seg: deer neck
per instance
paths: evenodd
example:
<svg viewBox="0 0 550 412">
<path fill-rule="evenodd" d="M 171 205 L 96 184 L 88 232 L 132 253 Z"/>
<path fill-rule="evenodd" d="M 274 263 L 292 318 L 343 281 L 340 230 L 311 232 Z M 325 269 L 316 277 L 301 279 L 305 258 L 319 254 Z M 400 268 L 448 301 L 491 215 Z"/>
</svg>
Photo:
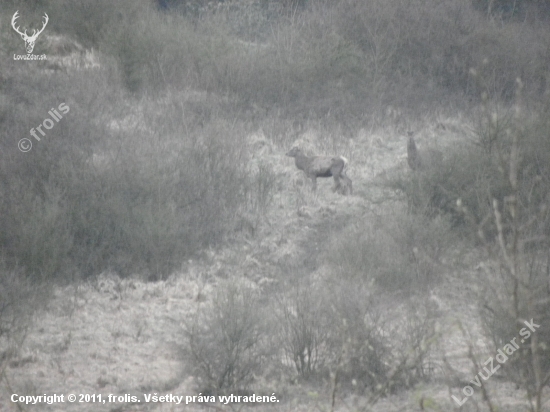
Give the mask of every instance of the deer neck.
<svg viewBox="0 0 550 412">
<path fill-rule="evenodd" d="M 299 155 L 295 157 L 295 164 L 298 169 L 302 170 L 306 170 L 310 162 L 310 160 L 307 156 L 303 155 Z"/>
</svg>

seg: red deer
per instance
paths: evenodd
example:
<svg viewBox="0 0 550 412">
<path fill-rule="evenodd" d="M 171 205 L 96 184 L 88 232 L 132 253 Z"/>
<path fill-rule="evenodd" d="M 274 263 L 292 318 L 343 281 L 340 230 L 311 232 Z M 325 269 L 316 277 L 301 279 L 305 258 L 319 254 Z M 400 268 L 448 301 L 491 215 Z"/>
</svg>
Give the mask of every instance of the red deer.
<svg viewBox="0 0 550 412">
<path fill-rule="evenodd" d="M 407 160 L 409 167 L 413 170 L 425 170 L 430 168 L 443 162 L 443 154 L 441 151 L 433 149 L 419 150 L 417 147 L 413 136 L 415 132 L 409 131 L 407 133 L 408 137 L 407 152 Z"/>
<path fill-rule="evenodd" d="M 343 195 L 352 194 L 352 180 L 346 175 L 347 159 L 342 156 L 306 156 L 301 149 L 297 147 L 293 147 L 286 155 L 295 158 L 295 164 L 297 168 L 305 172 L 306 176 L 312 180 L 314 193 L 316 191 L 317 185 L 316 179 L 320 177 L 324 178 L 333 177 L 335 182 L 333 190 Z"/>
</svg>

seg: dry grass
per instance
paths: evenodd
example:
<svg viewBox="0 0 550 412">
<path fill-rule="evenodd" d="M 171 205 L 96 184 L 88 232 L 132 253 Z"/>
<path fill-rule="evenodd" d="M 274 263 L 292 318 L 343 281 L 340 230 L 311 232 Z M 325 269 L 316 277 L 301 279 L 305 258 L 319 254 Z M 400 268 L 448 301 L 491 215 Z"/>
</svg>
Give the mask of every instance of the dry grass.
<svg viewBox="0 0 550 412">
<path fill-rule="evenodd" d="M 491 286 L 506 300 L 497 262 L 488 260 L 469 239 L 453 232 L 443 213 L 436 217 L 421 209 L 431 201 L 407 166 L 406 130 L 415 130 L 419 147 L 433 147 L 464 165 L 456 147 L 481 133 L 490 147 L 496 130 L 505 133 L 509 124 L 493 125 L 483 108 L 471 103 L 481 95 L 502 98 L 508 108 L 517 72 L 527 75 L 525 98 L 540 99 L 537 89 L 548 76 L 543 31 L 502 21 L 495 25 L 452 0 L 415 5 L 406 1 L 344 1 L 336 7 L 323 1 L 270 21 L 268 35 L 266 12 L 251 1 L 189 18 L 155 12 L 146 0 L 116 4 L 105 0 L 69 9 L 63 0 L 51 4 L 55 30 L 76 36 L 86 46 L 100 46 L 99 67 L 44 72 L 40 66 L 24 71 L 7 59 L 1 61 L 0 121 L 4 127 L 3 153 L 13 153 L 12 136 L 27 135 L 29 126 L 40 123 L 52 100 L 66 97 L 72 112 L 31 154 L 6 155 L 1 164 L 0 207 L 7 227 L 0 235 L 7 264 L 51 281 L 52 295 L 44 310 L 25 310 L 32 291 L 11 283 L 20 296 L 1 285 L 0 295 L 20 301 L 14 318 L 0 316 L 0 410 L 89 411 L 171 411 L 183 408 L 169 403 L 144 403 L 144 394 L 198 395 L 202 389 L 229 389 L 243 394 L 276 394 L 279 404 L 255 406 L 257 410 L 284 411 L 447 411 L 456 407 L 449 394 L 459 395 L 495 348 L 478 306 Z M 320 179 L 316 195 L 285 153 L 295 144 L 319 155 L 337 153 L 347 157 L 355 193 L 345 198 L 329 190 L 333 182 Z M 21 408 L 7 401 L 12 393 L 31 395 L 55 393 L 136 395 L 142 403 L 69 403 Z M 526 409 L 525 393 L 496 376 L 487 381 L 486 397 L 502 411 Z M 461 410 L 489 411 L 490 404 L 477 389 Z M 245 406 L 187 404 L 186 410 L 236 410 Z M 2 33 L 3 55 L 22 45 Z M 189 325 L 204 333 L 189 344 Z M 241 366 L 243 380 L 223 379 Z M 4 328 L 4 319 L 20 321 L 22 328 Z M 531 135 L 547 136 L 543 123 Z M 466 107 L 479 114 L 476 124 L 468 115 Z M 546 140 L 534 140 L 533 148 L 547 147 Z M 189 362 L 189 348 L 199 355 Z M 542 149 L 528 152 L 536 160 Z"/>
<path fill-rule="evenodd" d="M 244 276 L 265 291 L 295 282 L 295 276 L 307 276 L 311 283 L 324 279 L 327 268 L 318 257 L 329 245 L 327 239 L 319 238 L 316 244 L 310 243 L 324 224 L 326 234 L 342 229 L 333 222 L 373 218 L 365 209 L 383 210 L 384 204 L 370 204 L 364 196 L 372 183 L 374 175 L 393 168 L 406 169 L 406 147 L 403 137 L 390 130 L 380 130 L 372 134 L 355 136 L 352 167 L 359 194 L 346 198 L 334 194 L 320 181 L 319 196 L 311 197 L 306 186 L 289 184 L 295 171 L 291 161 L 284 154 L 284 148 L 277 148 L 256 135 L 249 135 L 251 157 L 281 176 L 273 200 L 264 211 L 264 220 L 257 230 L 254 243 L 244 237 L 225 248 L 209 252 L 187 262 L 183 268 L 165 281 L 150 283 L 105 274 L 85 285 L 57 289 L 48 311 L 39 315 L 16 359 L 30 359 L 6 370 L 13 391 L 20 393 L 87 393 L 118 394 L 171 393 L 179 395 L 197 395 L 197 382 L 192 379 L 181 354 L 182 335 L 181 322 L 213 298 L 219 280 Z M 448 376 L 454 394 L 461 389 L 451 375 L 443 375 L 443 354 L 459 372 L 459 378 L 467 380 L 472 371 L 466 355 L 469 338 L 476 346 L 484 341 L 468 291 L 462 288 L 463 282 L 445 282 L 433 291 L 432 299 L 439 313 L 437 343 L 429 356 L 437 376 Z M 262 410 L 309 410 L 328 405 L 327 388 L 322 384 L 306 393 L 307 385 L 295 387 L 285 383 L 287 371 L 274 369 L 265 376 L 257 388 L 264 392 L 275 392 L 282 402 L 274 406 L 257 406 Z M 413 389 L 380 399 L 370 410 L 377 411 L 418 410 L 420 401 L 439 411 L 453 407 L 446 385 L 426 383 Z M 510 386 L 495 379 L 490 382 L 490 394 L 505 408 L 517 408 L 518 396 L 509 396 Z M 346 411 L 354 407 L 367 407 L 368 398 L 337 391 L 337 410 Z M 174 404 L 127 405 L 128 410 L 174 411 Z M 105 405 L 64 404 L 62 410 L 109 410 Z M 302 268 L 303 272 L 286 272 L 284 268 L 298 268 L 303 255 L 309 255 L 311 267 Z M 470 332 L 470 338 L 462 334 L 456 326 L 457 319 Z M 483 403 L 477 393 L 465 407 Z M 442 145 L 452 141 L 452 133 L 440 138 Z M 312 139 L 312 144 L 323 147 L 325 140 Z M 44 406 L 41 410 L 61 410 L 57 406 Z M 199 405 L 190 405 L 189 410 L 205 410 Z M 477 353 L 482 360 L 490 349 Z M 446 279 L 454 279 L 453 273 L 443 274 Z M 404 313 L 387 319 L 399 319 Z M 399 323 L 392 326 L 400 330 Z"/>
</svg>

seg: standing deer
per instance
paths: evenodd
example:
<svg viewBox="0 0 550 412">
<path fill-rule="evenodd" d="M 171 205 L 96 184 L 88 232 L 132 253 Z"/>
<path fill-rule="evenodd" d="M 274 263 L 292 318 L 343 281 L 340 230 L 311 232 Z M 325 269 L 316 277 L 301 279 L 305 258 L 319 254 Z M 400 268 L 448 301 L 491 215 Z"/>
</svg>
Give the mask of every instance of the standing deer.
<svg viewBox="0 0 550 412">
<path fill-rule="evenodd" d="M 407 161 L 409 166 L 411 170 L 425 170 L 430 168 L 443 162 L 443 154 L 441 151 L 434 149 L 419 150 L 416 145 L 414 138 L 414 132 L 408 130 L 407 135 L 408 135 L 407 154 Z"/>
<path fill-rule="evenodd" d="M 293 147 L 285 156 L 295 157 L 295 164 L 297 168 L 305 172 L 306 176 L 312 180 L 313 187 L 313 191 L 316 192 L 317 184 L 316 180 L 319 176 L 323 178 L 334 177 L 335 185 L 332 190 L 343 195 L 352 194 L 352 181 L 346 174 L 346 169 L 348 162 L 346 158 L 342 156 L 315 156 L 309 157 L 305 155 L 301 149 L 297 147 Z"/>
<path fill-rule="evenodd" d="M 16 13 L 13 15 L 11 23 L 13 28 L 17 33 L 21 35 L 22 39 L 26 42 L 26 50 L 28 54 L 32 53 L 34 48 L 36 39 L 42 32 L 45 28 L 49 20 L 48 14 L 44 13 L 44 20 L 42 28 L 37 32 L 37 30 L 33 28 L 33 34 L 29 37 L 26 32 L 21 32 L 18 25 L 16 28 L 16 20 L 19 16 L 17 10 Z"/>
</svg>

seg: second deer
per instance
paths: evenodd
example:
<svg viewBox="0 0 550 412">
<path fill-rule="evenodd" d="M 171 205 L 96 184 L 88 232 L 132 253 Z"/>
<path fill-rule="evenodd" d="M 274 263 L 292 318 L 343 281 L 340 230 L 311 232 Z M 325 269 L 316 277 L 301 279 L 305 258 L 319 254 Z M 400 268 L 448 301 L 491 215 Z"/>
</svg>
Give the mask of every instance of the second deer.
<svg viewBox="0 0 550 412">
<path fill-rule="evenodd" d="M 407 154 L 407 161 L 411 170 L 427 170 L 442 164 L 443 160 L 443 153 L 436 149 L 431 149 L 419 150 L 414 139 L 414 132 L 408 130 L 407 135 L 408 135 Z"/>
</svg>

